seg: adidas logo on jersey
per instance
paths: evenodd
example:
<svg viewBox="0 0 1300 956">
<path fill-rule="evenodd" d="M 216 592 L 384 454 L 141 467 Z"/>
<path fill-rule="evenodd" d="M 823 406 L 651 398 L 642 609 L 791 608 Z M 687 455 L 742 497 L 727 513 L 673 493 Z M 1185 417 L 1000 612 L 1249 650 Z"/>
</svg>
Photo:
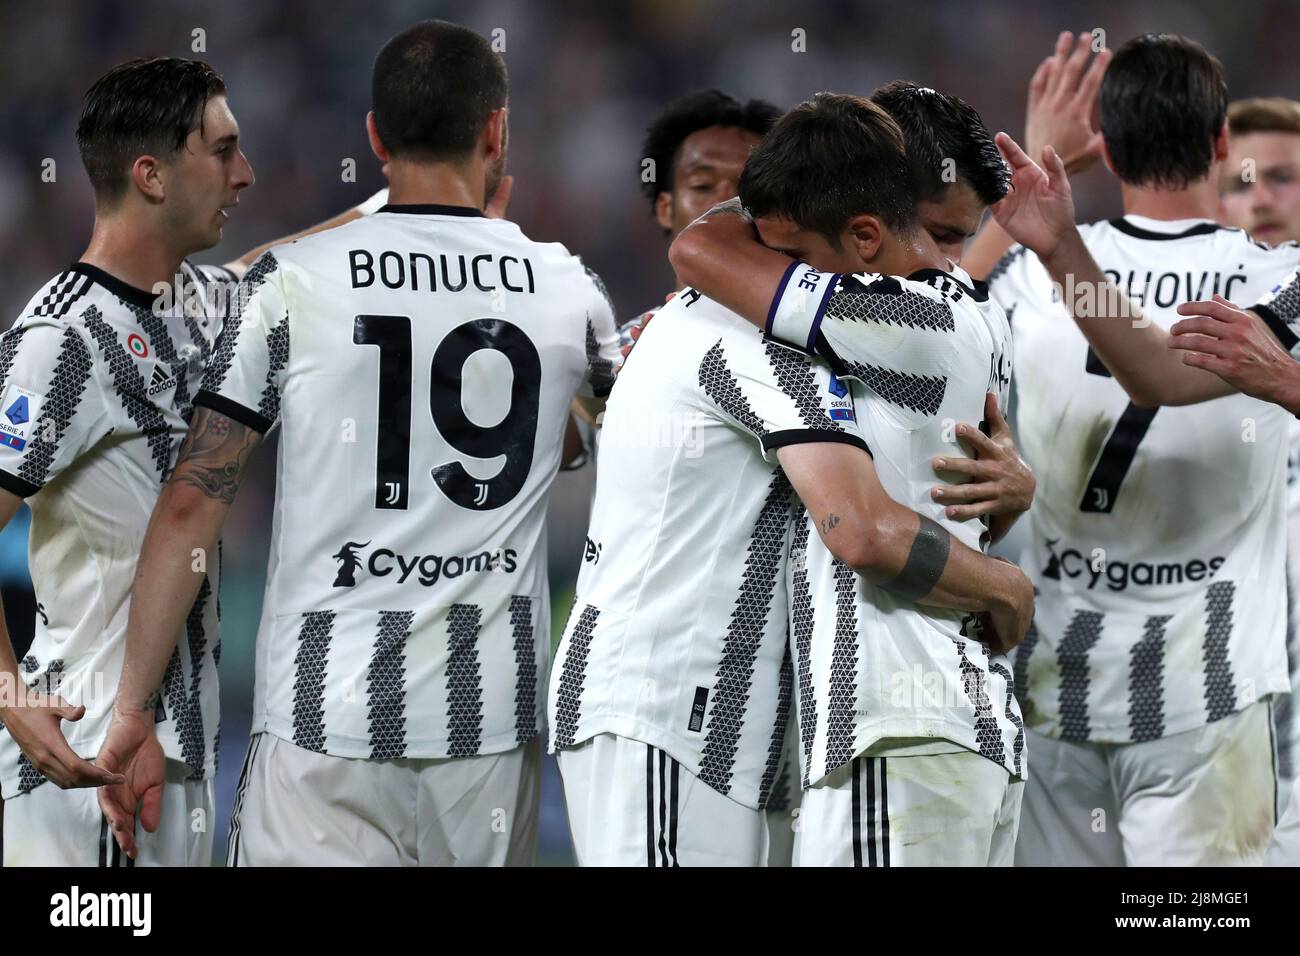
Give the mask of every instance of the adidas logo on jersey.
<svg viewBox="0 0 1300 956">
<path fill-rule="evenodd" d="M 517 567 L 517 552 L 512 548 L 498 549 L 465 556 L 417 555 L 407 556 L 386 548 L 376 548 L 364 562 L 358 550 L 369 546 L 370 542 L 356 542 L 348 541 L 332 556 L 340 565 L 332 587 L 355 587 L 357 572 L 364 570 L 374 577 L 385 577 L 396 574 L 396 583 L 403 584 L 413 576 L 424 586 L 431 586 L 441 579 L 454 579 L 468 572 L 496 572 L 513 573 Z"/>
<path fill-rule="evenodd" d="M 1130 586 L 1155 586 L 1180 585 L 1186 582 L 1198 582 L 1212 578 L 1226 559 L 1220 555 L 1207 560 L 1196 558 L 1181 562 L 1144 562 L 1108 561 L 1098 548 L 1091 559 L 1072 546 L 1058 552 L 1055 548 L 1060 539 L 1044 539 L 1049 558 L 1041 574 L 1050 580 L 1075 579 L 1087 575 L 1086 589 L 1093 590 L 1104 577 L 1106 587 L 1112 591 L 1124 591 Z"/>
<path fill-rule="evenodd" d="M 166 389 L 175 385 L 178 376 L 174 373 L 169 375 L 164 372 L 161 365 L 155 365 L 152 374 L 148 391 L 149 396 L 155 396 Z"/>
</svg>

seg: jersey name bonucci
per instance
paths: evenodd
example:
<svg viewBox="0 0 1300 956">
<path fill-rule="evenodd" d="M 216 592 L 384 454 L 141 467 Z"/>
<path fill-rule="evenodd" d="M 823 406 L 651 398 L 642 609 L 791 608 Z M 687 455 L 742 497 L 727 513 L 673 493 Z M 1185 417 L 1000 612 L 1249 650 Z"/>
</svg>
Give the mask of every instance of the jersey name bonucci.
<svg viewBox="0 0 1300 956">
<path fill-rule="evenodd" d="M 196 401 L 262 432 L 280 424 L 275 513 L 267 587 L 258 639 L 254 731 L 267 730 L 306 749 L 338 756 L 380 759 L 453 757 L 507 751 L 537 735 L 549 647 L 545 515 L 570 403 L 576 394 L 603 395 L 611 385 L 618 344 L 611 308 L 598 279 L 560 245 L 532 242 L 514 225 L 458 206 L 387 206 L 368 218 L 269 251 L 248 271 L 242 313 L 232 317 Z"/>
</svg>

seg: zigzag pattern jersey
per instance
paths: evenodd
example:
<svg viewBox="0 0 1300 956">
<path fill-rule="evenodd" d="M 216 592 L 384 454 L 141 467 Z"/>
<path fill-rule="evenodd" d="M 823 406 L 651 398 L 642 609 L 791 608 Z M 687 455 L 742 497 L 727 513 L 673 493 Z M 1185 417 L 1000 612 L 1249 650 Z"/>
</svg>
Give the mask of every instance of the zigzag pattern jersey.
<svg viewBox="0 0 1300 956">
<path fill-rule="evenodd" d="M 572 398 L 607 393 L 618 354 L 613 312 L 599 280 L 560 245 L 532 242 L 513 224 L 455 206 L 386 206 L 373 216 L 269 251 L 246 274 L 240 312 L 232 315 L 196 401 L 261 432 L 280 426 L 277 488 L 269 574 L 258 638 L 253 731 L 268 731 L 309 750 L 352 758 L 442 758 L 503 752 L 537 735 L 550 646 L 544 517 Z"/>
<path fill-rule="evenodd" d="M 689 288 L 664 307 L 639 339 L 612 393 L 604 422 L 595 503 L 575 602 L 559 648 L 548 703 L 552 750 L 568 748 L 601 733 L 617 734 L 662 749 L 715 790 L 751 808 L 764 806 L 777 778 L 794 682 L 786 650 L 786 535 L 797 498 L 775 459 L 779 446 L 809 442 L 844 442 L 864 447 L 848 402 L 833 387 L 829 369 L 800 352 L 764 339 L 758 329 Z"/>
<path fill-rule="evenodd" d="M 990 655 L 962 612 L 917 605 L 863 580 L 828 551 L 806 514 L 792 528 L 789 588 L 792 596 L 790 626 L 798 688 L 795 697 L 801 740 L 799 777 L 808 788 L 856 757 L 906 738 L 909 754 L 970 749 L 1002 765 L 1014 776 L 1025 775 L 1025 738 L 1008 659 Z M 862 435 L 869 445 L 882 487 L 896 501 L 942 525 L 957 540 L 977 550 L 988 544 L 985 522 L 950 520 L 930 493 L 937 482 L 962 480 L 960 475 L 936 476 L 931 459 L 969 455 L 953 431 L 958 423 L 981 425 L 988 391 L 1006 408 L 1011 378 L 1011 337 L 1006 317 L 984 287 L 956 268 L 950 273 L 926 269 L 907 278 L 869 274 L 833 276 L 794 266 L 773 311 L 774 332 L 803 346 L 810 342 L 850 387 Z M 799 305 L 800 287 L 809 294 L 807 310 Z"/>
<path fill-rule="evenodd" d="M 1020 562 L 1038 590 L 1035 632 L 1016 653 L 1025 722 L 1038 732 L 1072 741 L 1139 742 L 1187 731 L 1230 715 L 1256 700 L 1287 690 L 1284 474 L 1290 416 L 1281 408 L 1239 395 L 1187 407 L 1137 408 L 1089 348 L 1036 257 L 1012 249 L 991 285 L 992 295 L 1013 315 L 1019 447 L 1037 475 L 1037 496 L 1030 516 L 1030 542 Z M 1202 220 L 1160 221 L 1128 216 L 1080 229 L 1100 268 L 1150 319 L 1166 329 L 1179 319 L 1178 304 L 1219 293 L 1246 307 L 1270 291 L 1300 262 L 1300 245 L 1272 248 L 1253 242 L 1242 232 Z M 1288 296 L 1279 293 L 1271 327 L 1290 350 L 1297 343 Z"/>
<path fill-rule="evenodd" d="M 85 718 L 62 725 L 73 750 L 95 755 L 106 733 L 123 658 L 132 578 L 151 511 L 187 429 L 194 396 L 222 325 L 225 297 L 216 295 L 218 281 L 233 289 L 232 276 L 223 268 L 182 265 L 182 282 L 164 298 L 130 286 L 92 266 L 77 263 L 48 283 L 29 303 L 14 326 L 0 338 L 0 486 L 26 499 L 32 513 L 29 565 L 39 607 L 33 646 L 20 666 L 30 685 L 87 706 Z M 205 581 L 169 663 L 162 691 L 159 736 L 169 758 L 185 761 L 195 779 L 215 773 L 219 727 L 217 663 L 220 648 L 217 601 L 219 558 L 210 556 Z M 7 733 L 0 733 L 0 788 L 7 797 L 45 783 Z"/>
</svg>

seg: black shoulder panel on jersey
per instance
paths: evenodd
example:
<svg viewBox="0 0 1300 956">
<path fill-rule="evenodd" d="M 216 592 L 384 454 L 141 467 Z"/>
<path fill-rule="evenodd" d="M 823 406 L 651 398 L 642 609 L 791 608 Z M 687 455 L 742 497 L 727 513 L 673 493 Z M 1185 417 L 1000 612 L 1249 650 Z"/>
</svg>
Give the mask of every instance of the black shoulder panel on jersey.
<svg viewBox="0 0 1300 956">
<path fill-rule="evenodd" d="M 846 275 L 832 296 L 826 309 L 826 315 L 841 321 L 859 321 L 902 326 L 924 330 L 948 332 L 955 331 L 954 315 L 947 301 L 936 301 L 918 292 L 904 288 L 896 277 L 884 276 L 867 284 Z M 961 285 L 945 273 L 935 270 L 926 270 L 957 286 Z M 941 290 L 948 297 L 957 297 Z"/>
<path fill-rule="evenodd" d="M 202 388 L 196 395 L 193 401 L 193 405 L 207 407 L 264 435 L 275 423 L 258 412 L 248 408 L 222 395 Z"/>
</svg>

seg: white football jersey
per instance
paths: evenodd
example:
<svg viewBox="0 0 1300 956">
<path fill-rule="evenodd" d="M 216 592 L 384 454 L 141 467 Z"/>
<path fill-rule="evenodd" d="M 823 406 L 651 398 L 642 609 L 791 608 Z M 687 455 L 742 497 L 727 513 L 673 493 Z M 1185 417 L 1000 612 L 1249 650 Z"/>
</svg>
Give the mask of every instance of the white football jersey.
<svg viewBox="0 0 1300 956">
<path fill-rule="evenodd" d="M 909 746 L 956 744 L 999 763 L 1015 776 L 1023 776 L 1025 737 L 1006 656 L 991 656 L 963 612 L 919 605 L 866 581 L 832 556 L 806 515 L 793 528 L 789 591 L 804 787 L 812 786 L 882 741 L 907 740 Z M 962 481 L 960 474 L 936 475 L 930 463 L 935 456 L 969 456 L 954 432 L 957 423 L 983 424 L 986 394 L 993 391 L 1004 409 L 1010 394 L 1011 336 L 1003 310 L 963 271 L 924 270 L 906 278 L 871 274 L 834 276 L 799 265 L 786 284 L 802 286 L 821 309 L 807 310 L 801 324 L 775 309 L 774 331 L 804 346 L 811 339 L 839 377 L 852 380 L 859 428 L 871 451 L 882 487 L 895 501 L 940 524 L 959 542 L 981 551 L 988 542 L 985 520 L 951 520 L 929 494 L 936 483 Z"/>
<path fill-rule="evenodd" d="M 533 242 L 514 223 L 484 218 L 477 210 L 435 205 L 386 206 L 374 215 L 272 250 L 255 263 L 244 280 L 246 303 L 219 343 L 197 401 L 262 432 L 280 423 L 277 491 L 267 586 L 258 640 L 253 733 L 266 730 L 307 750 L 359 758 L 440 758 L 492 753 L 513 749 L 537 735 L 549 647 L 545 515 L 570 403 L 576 393 L 607 393 L 617 355 L 613 313 L 600 281 L 560 245 Z"/>
<path fill-rule="evenodd" d="M 131 590 L 140 547 L 154 506 L 188 426 L 194 394 L 222 325 L 217 281 L 233 288 L 233 278 L 224 268 L 183 265 L 180 285 L 163 296 L 130 286 L 92 266 L 77 263 L 42 287 L 0 344 L 0 486 L 26 499 L 32 513 L 28 562 L 38 604 L 34 642 L 20 666 L 28 685 L 88 708 L 81 721 L 63 723 L 62 730 L 74 750 L 88 758 L 97 753 L 107 731 L 124 655 Z M 218 662 L 218 561 L 213 561 L 166 669 L 157 732 L 168 757 L 186 762 L 194 779 L 215 773 L 219 730 Z M 45 782 L 8 734 L 0 732 L 0 788 L 8 798 Z"/>
<path fill-rule="evenodd" d="M 1120 742 L 1148 740 L 1196 728 L 1288 687 L 1285 647 L 1285 464 L 1290 416 L 1281 409 L 1238 394 L 1188 407 L 1137 408 L 1092 353 L 1038 259 L 1016 246 L 990 274 L 991 292 L 1009 314 L 1014 335 L 1020 448 L 1038 476 L 1030 542 L 1020 562 L 1038 589 L 1035 626 L 1016 654 L 1015 671 L 1027 725 L 1044 734 L 1077 741 Z M 1177 305 L 1219 293 L 1239 303 L 1255 302 L 1298 264 L 1300 246 L 1271 248 L 1251 241 L 1244 232 L 1201 220 L 1161 221 L 1131 216 L 1080 228 L 1088 248 L 1108 277 L 1153 321 L 1166 328 L 1178 320 Z M 1283 323 L 1273 323 L 1280 334 L 1296 340 Z"/>
<path fill-rule="evenodd" d="M 833 391 L 830 370 L 807 355 L 769 340 L 738 316 L 689 288 L 662 309 L 646 328 L 619 376 L 604 417 L 594 508 L 574 604 L 559 648 L 548 703 L 553 752 L 605 732 L 661 748 L 715 790 L 752 809 L 763 806 L 777 776 L 792 690 L 788 652 L 785 577 L 787 529 L 797 498 L 776 461 L 775 449 L 787 444 L 830 441 L 861 445 L 850 401 Z"/>
</svg>

